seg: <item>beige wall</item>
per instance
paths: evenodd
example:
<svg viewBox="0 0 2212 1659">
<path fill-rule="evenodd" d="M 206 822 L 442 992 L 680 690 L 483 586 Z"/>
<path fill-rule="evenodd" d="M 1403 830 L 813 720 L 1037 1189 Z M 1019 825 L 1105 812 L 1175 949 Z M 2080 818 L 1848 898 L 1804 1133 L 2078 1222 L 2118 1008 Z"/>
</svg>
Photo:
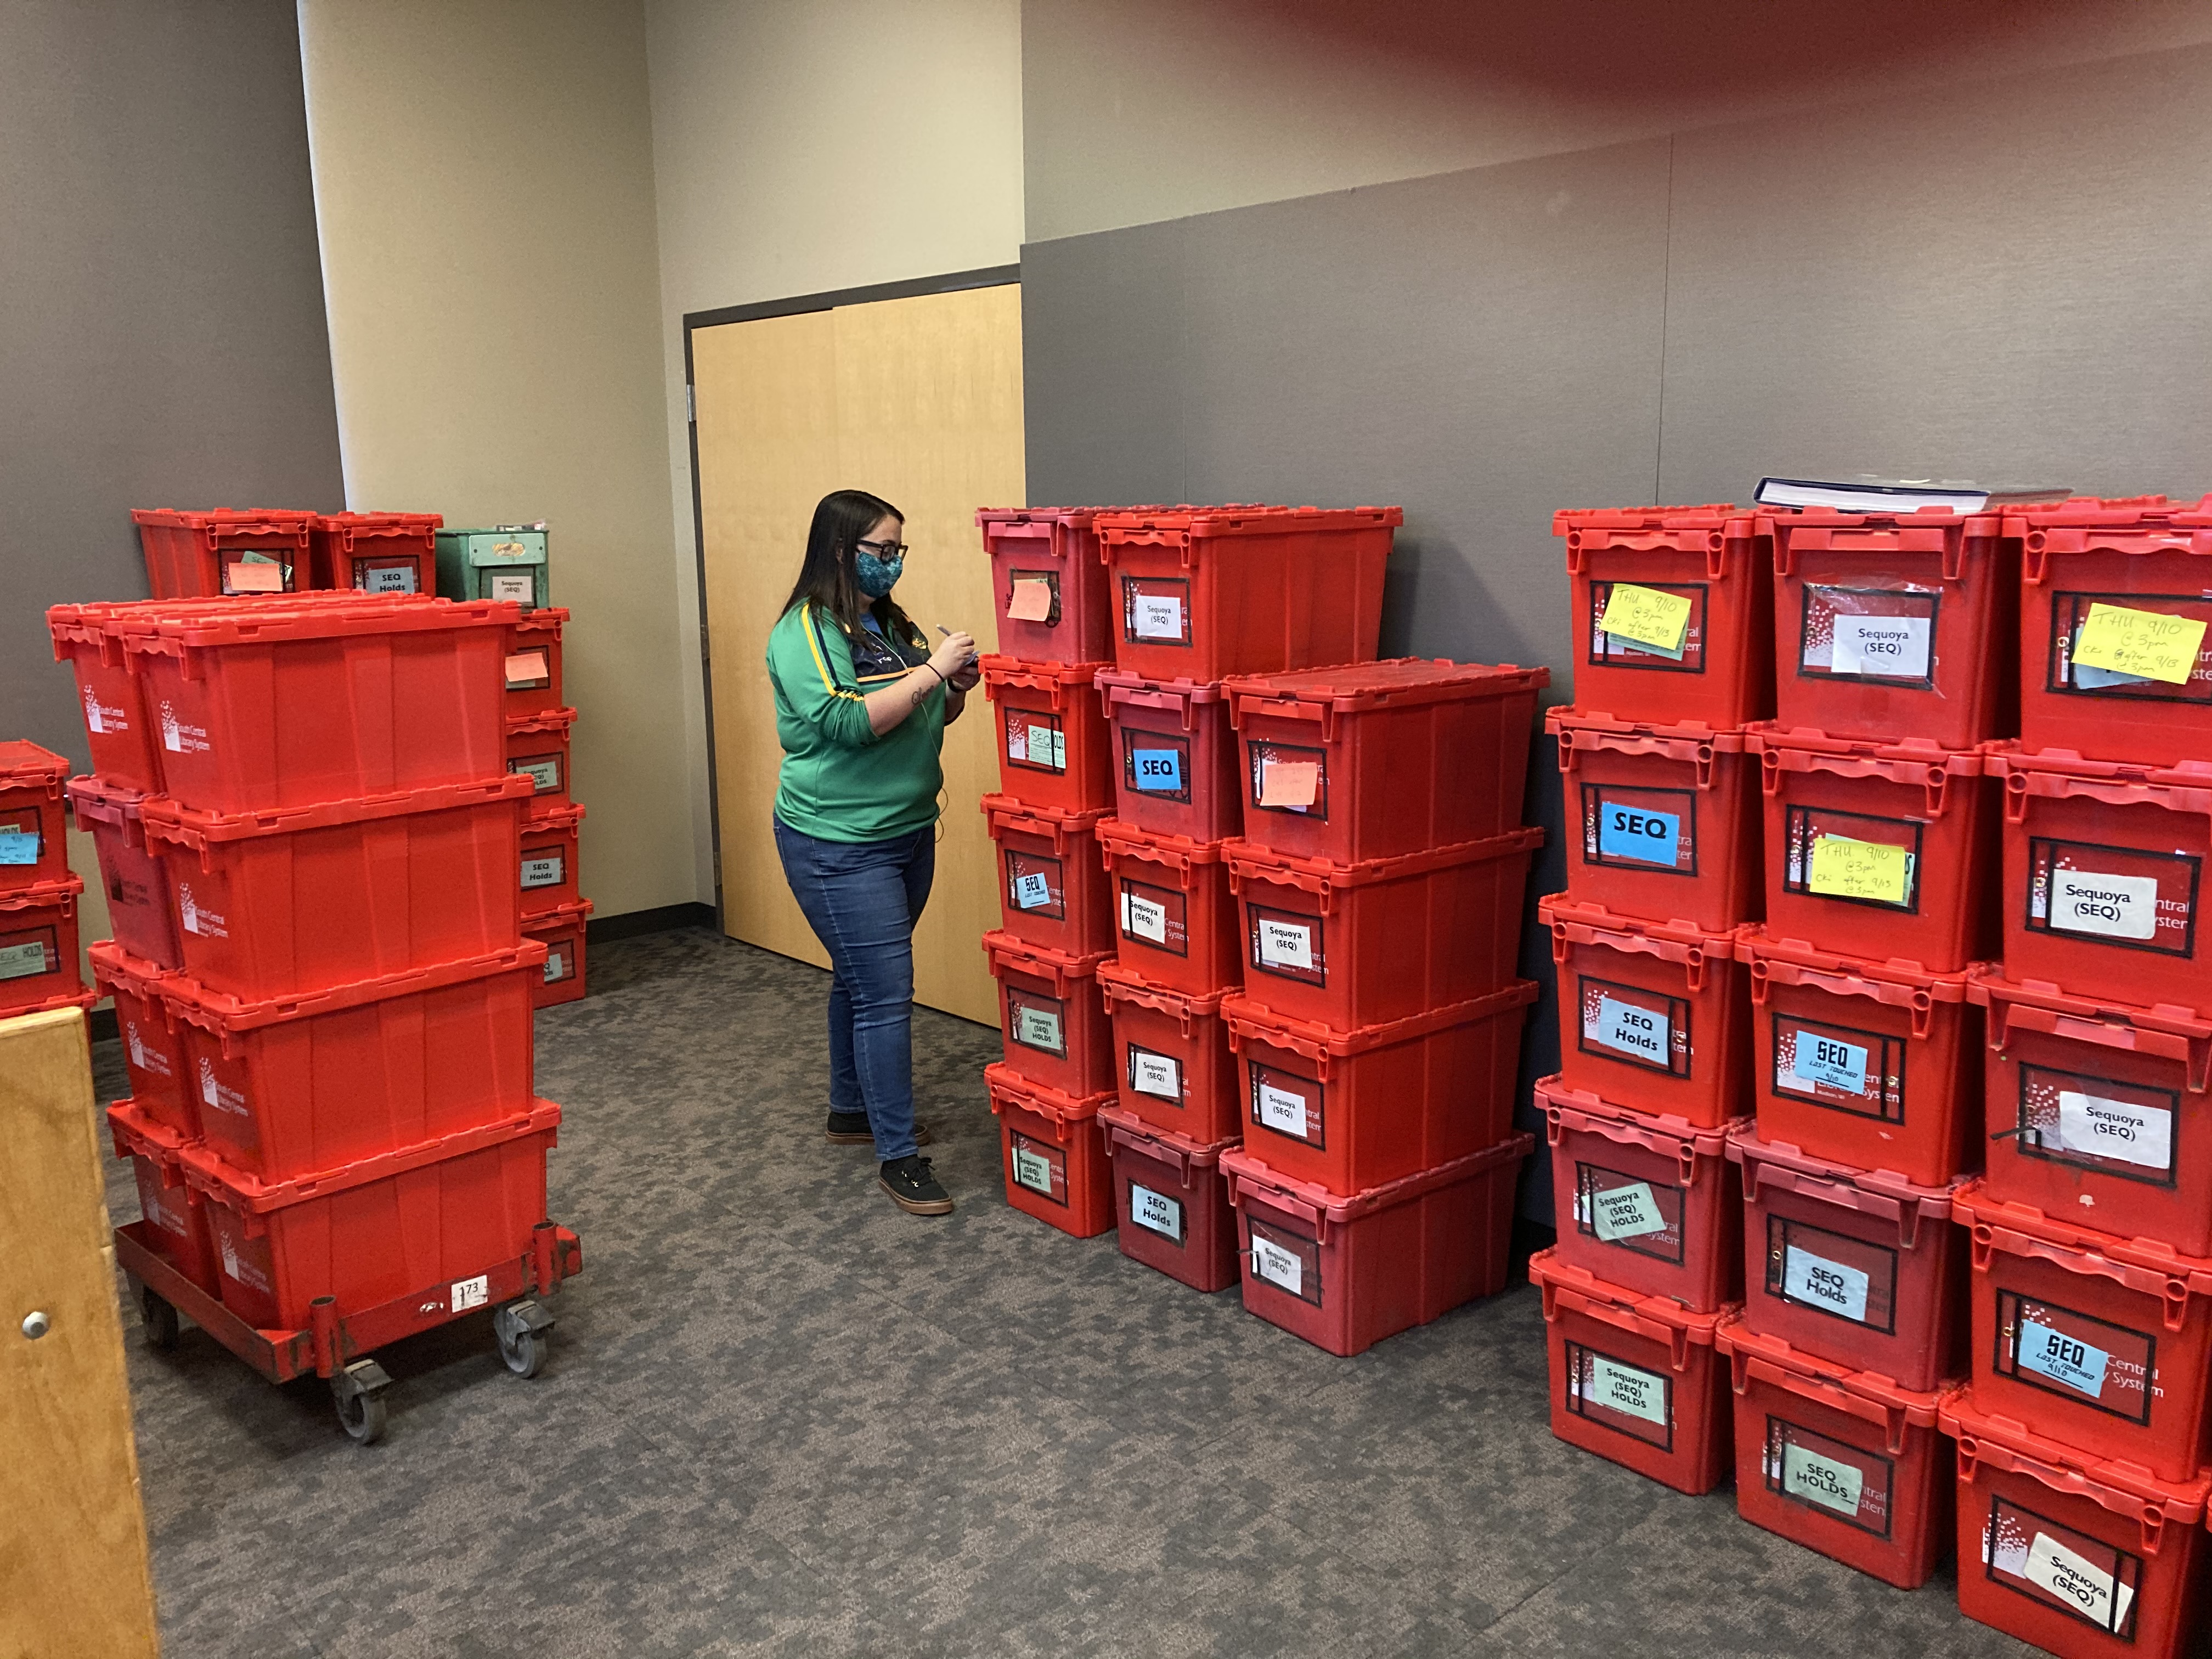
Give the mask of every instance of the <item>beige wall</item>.
<svg viewBox="0 0 2212 1659">
<path fill-rule="evenodd" d="M 1017 262 L 1023 234 L 1021 45 L 1019 0 L 647 0 L 655 191 L 658 199 L 666 463 L 678 568 L 672 596 L 685 647 L 680 654 L 693 842 L 701 896 L 713 893 L 705 734 L 696 648 L 698 617 L 681 321 L 686 313 Z"/>
<path fill-rule="evenodd" d="M 574 739 L 574 793 L 588 808 L 580 864 L 583 890 L 605 916 L 697 898 L 685 729 L 697 701 L 679 670 L 690 651 L 678 627 L 660 352 L 653 158 L 643 10 L 631 0 L 301 0 L 302 53 L 348 501 L 356 509 L 434 510 L 454 526 L 544 518 L 550 525 L 553 598 L 574 613 L 564 643 L 568 696 L 580 713 Z"/>
<path fill-rule="evenodd" d="M 1027 238 L 1031 242 L 1655 136 L 1680 130 L 2212 40 L 2212 8 L 2201 0 L 1713 0 L 1663 6 L 1644 0 L 1025 0 L 1022 36 L 1028 76 L 1025 143 Z"/>
</svg>

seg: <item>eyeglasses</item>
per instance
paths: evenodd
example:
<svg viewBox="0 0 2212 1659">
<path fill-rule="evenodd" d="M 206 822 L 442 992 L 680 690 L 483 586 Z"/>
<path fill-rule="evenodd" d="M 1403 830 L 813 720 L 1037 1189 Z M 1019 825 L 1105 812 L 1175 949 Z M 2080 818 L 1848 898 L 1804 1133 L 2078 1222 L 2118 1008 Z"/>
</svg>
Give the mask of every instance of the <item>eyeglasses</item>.
<svg viewBox="0 0 2212 1659">
<path fill-rule="evenodd" d="M 866 550 L 881 561 L 905 556 L 909 550 L 909 545 L 902 543 L 875 542 L 862 540 L 855 543 L 856 548 Z"/>
</svg>

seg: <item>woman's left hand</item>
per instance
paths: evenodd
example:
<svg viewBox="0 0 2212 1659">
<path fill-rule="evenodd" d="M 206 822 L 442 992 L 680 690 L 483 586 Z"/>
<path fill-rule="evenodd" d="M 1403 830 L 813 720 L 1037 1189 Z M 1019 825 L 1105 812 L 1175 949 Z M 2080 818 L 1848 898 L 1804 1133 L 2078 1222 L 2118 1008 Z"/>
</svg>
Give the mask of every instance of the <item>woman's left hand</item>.
<svg viewBox="0 0 2212 1659">
<path fill-rule="evenodd" d="M 981 674 L 980 664 L 972 658 L 969 662 L 949 677 L 947 683 L 951 688 L 963 693 L 971 690 L 979 683 Z"/>
</svg>

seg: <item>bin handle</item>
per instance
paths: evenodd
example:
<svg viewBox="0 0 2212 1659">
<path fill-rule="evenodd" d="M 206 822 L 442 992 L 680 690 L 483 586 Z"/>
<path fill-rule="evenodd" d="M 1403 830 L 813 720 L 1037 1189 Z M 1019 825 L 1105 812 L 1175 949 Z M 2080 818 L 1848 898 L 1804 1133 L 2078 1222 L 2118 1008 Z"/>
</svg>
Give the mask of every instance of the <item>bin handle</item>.
<svg viewBox="0 0 2212 1659">
<path fill-rule="evenodd" d="M 1815 1404 L 1853 1416 L 1883 1430 L 1888 1455 L 1901 1456 L 1908 1421 L 1903 1408 L 1863 1399 L 1825 1378 L 1804 1378 L 1740 1349 L 1733 1354 L 1733 1389 L 1737 1395 L 1744 1395 L 1747 1380 L 1754 1379 Z"/>
<path fill-rule="evenodd" d="M 2113 1049 L 2132 1052 L 2185 1063 L 2186 1092 L 2203 1094 L 2212 1083 L 2212 1041 L 2130 1026 L 2122 1029 L 2101 1021 L 2084 1019 L 2047 1009 L 2008 1002 L 2001 1004 L 2003 1012 L 1990 1020 L 1988 1046 L 1995 1052 L 2004 1053 L 2012 1026 Z"/>
</svg>

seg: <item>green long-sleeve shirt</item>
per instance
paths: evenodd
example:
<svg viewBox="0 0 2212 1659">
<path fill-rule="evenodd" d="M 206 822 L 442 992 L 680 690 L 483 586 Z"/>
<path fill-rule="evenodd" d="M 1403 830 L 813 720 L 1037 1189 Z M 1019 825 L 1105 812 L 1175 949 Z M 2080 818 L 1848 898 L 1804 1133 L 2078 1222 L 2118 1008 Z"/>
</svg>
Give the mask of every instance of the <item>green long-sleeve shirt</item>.
<svg viewBox="0 0 2212 1659">
<path fill-rule="evenodd" d="M 883 841 L 930 825 L 938 819 L 945 698 L 939 684 L 903 722 L 878 737 L 872 730 L 863 696 L 897 679 L 928 655 L 919 637 L 890 643 L 870 636 L 858 653 L 836 623 L 809 601 L 786 612 L 770 633 L 766 659 L 775 697 L 778 738 L 785 754 L 775 805 L 775 815 L 794 830 L 821 839 L 849 842 Z"/>
</svg>

